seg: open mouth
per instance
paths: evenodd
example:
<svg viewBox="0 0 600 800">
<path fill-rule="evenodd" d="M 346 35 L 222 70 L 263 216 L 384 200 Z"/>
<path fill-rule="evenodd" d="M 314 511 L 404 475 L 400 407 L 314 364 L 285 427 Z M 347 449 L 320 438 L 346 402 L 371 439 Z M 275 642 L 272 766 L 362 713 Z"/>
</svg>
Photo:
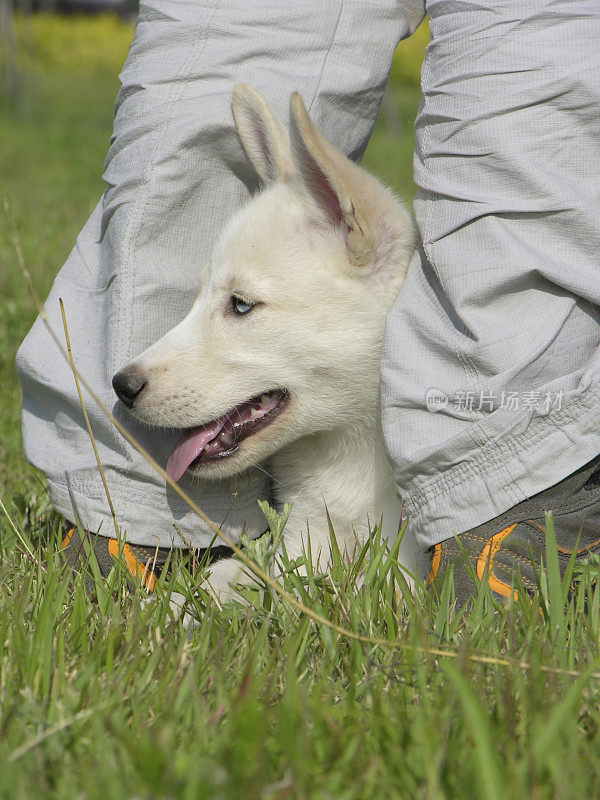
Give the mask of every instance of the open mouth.
<svg viewBox="0 0 600 800">
<path fill-rule="evenodd" d="M 229 457 L 236 452 L 241 441 L 265 427 L 282 412 L 289 399 L 289 393 L 282 389 L 277 389 L 256 396 L 236 406 L 224 415 L 201 426 L 186 430 L 171 452 L 166 467 L 166 472 L 173 481 L 179 480 L 186 470 L 206 462 Z"/>
</svg>

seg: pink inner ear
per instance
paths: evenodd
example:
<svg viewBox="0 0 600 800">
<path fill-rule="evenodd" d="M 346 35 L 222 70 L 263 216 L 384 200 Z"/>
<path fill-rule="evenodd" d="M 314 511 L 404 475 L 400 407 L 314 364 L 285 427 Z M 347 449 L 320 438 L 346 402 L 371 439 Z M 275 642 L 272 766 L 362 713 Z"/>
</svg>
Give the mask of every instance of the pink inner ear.
<svg viewBox="0 0 600 800">
<path fill-rule="evenodd" d="M 337 194 L 323 171 L 302 142 L 302 169 L 304 180 L 308 189 L 320 208 L 324 210 L 335 226 L 340 227 L 345 227 L 345 222 L 344 215 Z"/>
<path fill-rule="evenodd" d="M 259 114 L 252 109 L 251 114 L 251 123 L 253 130 L 255 139 L 271 179 L 276 178 L 278 173 L 277 166 L 274 156 L 272 143 L 268 133 L 265 129 L 263 121 Z"/>
</svg>

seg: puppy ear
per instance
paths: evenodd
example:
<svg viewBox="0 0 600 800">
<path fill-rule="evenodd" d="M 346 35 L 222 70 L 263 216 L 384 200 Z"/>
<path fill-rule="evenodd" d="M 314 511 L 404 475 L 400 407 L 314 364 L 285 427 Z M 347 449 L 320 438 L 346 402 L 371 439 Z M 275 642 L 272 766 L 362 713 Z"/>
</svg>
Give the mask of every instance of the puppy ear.
<svg viewBox="0 0 600 800">
<path fill-rule="evenodd" d="M 277 181 L 284 181 L 293 177 L 293 164 L 288 133 L 282 124 L 278 121 L 262 96 L 252 86 L 240 83 L 233 88 L 233 112 L 238 135 L 249 159 L 263 183 L 267 184 Z"/>
<path fill-rule="evenodd" d="M 373 193 L 372 179 L 332 145 L 314 125 L 299 94 L 294 92 L 291 99 L 291 142 L 297 177 L 309 195 L 333 226 L 339 228 L 345 236 L 350 261 L 358 269 L 365 268 L 372 259 L 373 249 L 373 225 L 369 223 L 369 200 Z"/>
</svg>

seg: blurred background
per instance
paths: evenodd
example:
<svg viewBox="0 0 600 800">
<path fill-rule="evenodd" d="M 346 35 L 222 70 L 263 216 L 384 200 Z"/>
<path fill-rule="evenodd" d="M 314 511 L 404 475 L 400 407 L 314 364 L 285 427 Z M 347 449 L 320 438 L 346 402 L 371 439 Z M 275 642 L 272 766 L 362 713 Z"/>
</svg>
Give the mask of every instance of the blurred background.
<svg viewBox="0 0 600 800">
<path fill-rule="evenodd" d="M 24 258 L 40 295 L 45 298 L 55 276 L 73 246 L 78 233 L 104 190 L 101 176 L 111 133 L 114 103 L 119 87 L 118 76 L 133 36 L 138 0 L 0 0 L 0 469 L 0 496 L 12 498 L 15 504 L 23 505 L 27 496 L 43 490 L 40 479 L 26 463 L 21 450 L 20 425 L 21 400 L 14 364 L 16 350 L 36 317 L 35 308 L 18 267 L 13 233 L 4 206 L 7 202 L 21 241 Z M 378 124 L 362 164 L 379 175 L 410 202 L 414 191 L 412 176 L 413 126 L 420 98 L 420 69 L 429 36 L 426 23 L 411 38 L 398 47 Z"/>
</svg>

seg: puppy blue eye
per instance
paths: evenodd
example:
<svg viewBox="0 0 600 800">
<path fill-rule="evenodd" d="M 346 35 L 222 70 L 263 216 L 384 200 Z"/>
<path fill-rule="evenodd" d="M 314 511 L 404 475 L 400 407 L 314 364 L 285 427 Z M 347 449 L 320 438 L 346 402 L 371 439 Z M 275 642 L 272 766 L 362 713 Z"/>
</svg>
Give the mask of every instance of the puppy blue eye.
<svg viewBox="0 0 600 800">
<path fill-rule="evenodd" d="M 250 303 L 243 299 L 239 297 L 234 295 L 231 299 L 233 309 L 235 313 L 242 315 L 247 313 L 254 308 L 254 304 Z"/>
</svg>

